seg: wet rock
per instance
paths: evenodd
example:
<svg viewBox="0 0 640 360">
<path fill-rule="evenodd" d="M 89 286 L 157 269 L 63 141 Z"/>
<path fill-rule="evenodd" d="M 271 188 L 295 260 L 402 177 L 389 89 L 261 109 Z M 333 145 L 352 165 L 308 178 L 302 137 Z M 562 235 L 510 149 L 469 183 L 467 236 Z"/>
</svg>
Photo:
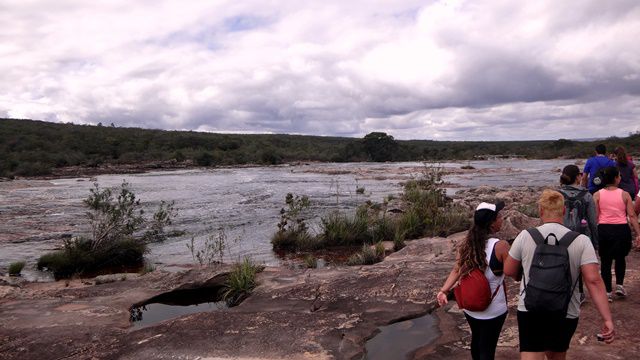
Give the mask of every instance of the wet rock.
<svg viewBox="0 0 640 360">
<path fill-rule="evenodd" d="M 93 280 L 96 285 L 104 284 L 119 281 L 131 280 L 136 278 L 140 276 L 138 273 L 116 273 L 118 274 L 113 274 L 101 275 L 94 278 Z"/>
</svg>

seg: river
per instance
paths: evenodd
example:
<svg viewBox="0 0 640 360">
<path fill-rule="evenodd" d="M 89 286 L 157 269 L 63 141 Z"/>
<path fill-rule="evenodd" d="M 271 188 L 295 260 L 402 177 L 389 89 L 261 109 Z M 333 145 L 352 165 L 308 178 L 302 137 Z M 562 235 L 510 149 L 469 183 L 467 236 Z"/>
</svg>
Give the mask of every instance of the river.
<svg viewBox="0 0 640 360">
<path fill-rule="evenodd" d="M 174 201 L 178 214 L 171 229 L 184 230 L 185 234 L 150 246 L 149 260 L 159 266 L 179 265 L 193 262 L 192 256 L 186 245 L 193 236 L 197 245 L 223 227 L 229 246 L 226 262 L 248 256 L 268 266 L 282 262 L 273 252 L 269 241 L 276 228 L 287 192 L 310 197 L 311 203 L 309 213 L 312 230 L 318 231 L 319 217 L 333 210 L 353 211 L 357 205 L 366 201 L 381 202 L 386 196 L 400 194 L 404 181 L 419 177 L 424 168 L 424 163 L 336 163 L 291 165 L 267 167 L 215 168 L 119 175 L 101 175 L 94 178 L 72 178 L 48 180 L 15 180 L 0 183 L 0 270 L 6 269 L 10 262 L 26 260 L 25 276 L 38 279 L 44 275 L 33 270 L 37 258 L 43 253 L 60 248 L 64 237 L 85 233 L 88 228 L 82 201 L 88 194 L 95 180 L 102 187 L 117 187 L 124 181 L 128 182 L 148 213 L 153 211 L 161 200 Z M 532 160 L 511 159 L 438 163 L 452 173 L 444 177 L 448 194 L 453 195 L 459 189 L 485 185 L 501 187 L 554 185 L 558 183 L 559 169 L 574 160 Z M 476 170 L 460 170 L 463 165 L 472 165 Z M 364 194 L 358 194 L 355 188 L 365 188 Z"/>
</svg>

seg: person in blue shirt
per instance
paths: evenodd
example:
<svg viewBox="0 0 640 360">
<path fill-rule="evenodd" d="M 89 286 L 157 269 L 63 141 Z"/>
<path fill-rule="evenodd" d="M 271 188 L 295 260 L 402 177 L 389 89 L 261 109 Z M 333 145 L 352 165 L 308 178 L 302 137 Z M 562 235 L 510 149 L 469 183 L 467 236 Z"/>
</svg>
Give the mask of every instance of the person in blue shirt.
<svg viewBox="0 0 640 360">
<path fill-rule="evenodd" d="M 598 171 L 602 168 L 610 167 L 611 166 L 615 167 L 617 163 L 606 156 L 606 146 L 603 144 L 598 144 L 595 148 L 596 155 L 588 159 L 585 165 L 584 170 L 584 175 L 582 179 L 582 186 L 588 188 L 589 192 L 593 195 L 599 188 L 593 183 L 593 179 Z"/>
</svg>

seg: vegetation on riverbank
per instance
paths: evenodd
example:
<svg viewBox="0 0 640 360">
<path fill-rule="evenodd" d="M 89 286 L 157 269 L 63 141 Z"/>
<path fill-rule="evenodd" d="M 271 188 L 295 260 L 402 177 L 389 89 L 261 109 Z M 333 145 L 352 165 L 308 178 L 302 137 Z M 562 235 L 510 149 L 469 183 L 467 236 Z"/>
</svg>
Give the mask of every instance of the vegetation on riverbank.
<svg viewBox="0 0 640 360">
<path fill-rule="evenodd" d="M 176 214 L 172 203 L 162 201 L 156 211 L 151 218 L 145 217 L 140 201 L 131 190 L 128 183 L 122 182 L 116 197 L 112 188 L 101 189 L 97 183 L 83 202 L 88 209 L 86 214 L 90 224 L 91 232 L 90 237 L 82 236 L 65 240 L 61 250 L 45 254 L 39 258 L 37 265 L 38 269 L 46 269 L 53 272 L 56 278 L 67 278 L 77 274 L 97 273 L 105 269 L 124 269 L 142 266 L 147 248 L 147 243 L 154 241 L 161 241 L 166 238 L 165 227 L 171 223 Z"/>
<path fill-rule="evenodd" d="M 229 306 L 234 306 L 242 302 L 245 298 L 249 296 L 257 284 L 256 279 L 256 275 L 264 269 L 264 267 L 256 264 L 249 258 L 245 257 L 242 262 L 235 263 L 232 268 L 229 277 L 225 283 L 225 289 L 223 296 Z"/>
<path fill-rule="evenodd" d="M 14 262 L 9 265 L 8 272 L 10 276 L 19 276 L 21 273 L 26 263 L 25 261 L 20 261 L 18 262 Z"/>
<path fill-rule="evenodd" d="M 320 232 L 312 235 L 307 228 L 304 210 L 310 205 L 307 197 L 288 194 L 285 200 L 287 207 L 281 210 L 281 220 L 278 225 L 278 229 L 271 239 L 274 250 L 291 252 L 316 250 L 347 246 L 352 247 L 362 246 L 362 250 L 349 259 L 349 264 L 370 264 L 381 260 L 385 256 L 381 241 L 393 241 L 395 250 L 402 249 L 405 240 L 414 239 L 426 236 L 445 236 L 468 229 L 470 222 L 470 214 L 468 210 L 454 204 L 446 195 L 442 186 L 442 168 L 425 165 L 422 177 L 406 183 L 401 197 L 404 208 L 399 214 L 391 214 L 387 212 L 388 203 L 376 204 L 368 202 L 359 206 L 353 215 L 335 211 L 321 218 Z M 375 249 L 370 246 L 377 243 Z"/>
<path fill-rule="evenodd" d="M 140 164 L 162 167 L 180 167 L 258 164 L 277 164 L 285 162 L 309 161 L 332 162 L 372 161 L 427 161 L 473 159 L 477 156 L 490 154 L 495 155 L 517 154 L 529 158 L 553 158 L 558 157 L 585 158 L 591 155 L 596 142 L 581 142 L 563 139 L 552 141 L 515 141 L 495 142 L 463 141 L 459 142 L 423 140 L 400 141 L 385 133 L 375 132 L 368 134 L 363 139 L 350 138 L 269 134 L 221 134 L 186 131 L 170 131 L 129 128 L 51 123 L 39 121 L 10 119 L 0 119 L 0 177 L 54 175 L 66 167 L 77 166 L 86 169 L 96 169 L 102 166 L 124 166 Z M 625 138 L 610 138 L 603 142 L 612 148 L 622 144 L 628 149 L 637 149 L 640 145 L 640 132 Z"/>
</svg>

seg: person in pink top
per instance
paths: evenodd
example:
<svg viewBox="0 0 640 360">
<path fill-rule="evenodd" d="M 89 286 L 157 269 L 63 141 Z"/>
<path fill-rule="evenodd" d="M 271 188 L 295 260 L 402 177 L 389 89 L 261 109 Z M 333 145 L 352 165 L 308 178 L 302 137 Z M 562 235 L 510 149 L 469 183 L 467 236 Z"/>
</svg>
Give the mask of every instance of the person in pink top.
<svg viewBox="0 0 640 360">
<path fill-rule="evenodd" d="M 621 180 L 620 173 L 616 167 L 607 167 L 604 171 L 604 181 L 605 187 L 594 194 L 594 200 L 598 213 L 599 254 L 601 259 L 601 275 L 604 281 L 609 301 L 613 302 L 612 291 L 612 277 L 611 270 L 612 264 L 615 260 L 616 286 L 615 294 L 620 297 L 626 297 L 626 291 L 623 285 L 626 268 L 626 258 L 632 246 L 632 237 L 629 224 L 634 228 L 636 235 L 636 246 L 640 247 L 640 228 L 632 200 L 628 192 L 624 191 L 618 187 Z"/>
</svg>

